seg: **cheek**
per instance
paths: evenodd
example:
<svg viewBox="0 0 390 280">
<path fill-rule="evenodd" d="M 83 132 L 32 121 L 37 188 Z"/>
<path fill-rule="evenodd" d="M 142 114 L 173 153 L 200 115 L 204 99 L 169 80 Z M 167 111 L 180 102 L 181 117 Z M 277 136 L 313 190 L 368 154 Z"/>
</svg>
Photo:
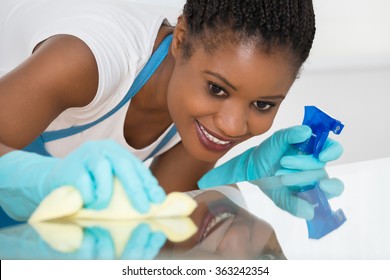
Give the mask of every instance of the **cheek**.
<svg viewBox="0 0 390 280">
<path fill-rule="evenodd" d="M 185 70 L 183 71 L 177 70 L 179 71 L 174 72 L 169 83 L 167 99 L 169 112 L 170 112 L 172 119 L 175 123 L 181 122 L 183 117 L 191 118 L 195 118 L 212 113 L 214 108 L 213 104 L 207 96 L 206 92 L 207 88 L 203 80 L 194 75 L 190 76 Z"/>
<path fill-rule="evenodd" d="M 233 226 L 226 232 L 218 247 L 218 250 L 222 255 L 227 256 L 241 257 L 242 258 L 248 257 L 248 252 L 250 252 L 250 228 L 243 226 Z"/>
<path fill-rule="evenodd" d="M 256 115 L 258 116 L 253 116 L 252 121 L 249 122 L 249 128 L 251 135 L 255 136 L 263 134 L 267 132 L 272 126 L 277 113 L 277 108 L 274 108 L 273 112 L 269 112 L 262 115 L 261 114 L 261 113 Z"/>
</svg>

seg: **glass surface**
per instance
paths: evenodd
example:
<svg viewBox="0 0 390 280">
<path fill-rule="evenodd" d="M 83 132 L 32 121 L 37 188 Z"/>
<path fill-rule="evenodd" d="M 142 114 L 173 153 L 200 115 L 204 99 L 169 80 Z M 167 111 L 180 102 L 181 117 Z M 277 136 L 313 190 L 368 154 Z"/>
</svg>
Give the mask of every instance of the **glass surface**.
<svg viewBox="0 0 390 280">
<path fill-rule="evenodd" d="M 0 259 L 172 259 L 374 259 L 390 259 L 390 207 L 388 201 L 390 194 L 390 158 L 330 167 L 324 170 L 287 174 L 257 181 L 239 183 L 239 189 L 229 186 L 224 186 L 204 191 L 196 191 L 191 193 L 198 205 L 194 212 L 187 218 L 155 219 L 132 221 L 53 221 L 31 225 L 26 223 L 0 229 Z M 343 182 L 345 188 L 343 193 L 330 195 L 325 191 L 324 212 L 316 212 L 317 223 L 311 229 L 315 234 L 310 236 L 309 223 L 277 207 L 268 196 L 285 201 L 292 212 L 296 210 L 288 195 L 296 195 L 302 191 L 313 191 L 319 183 L 330 178 L 338 178 L 336 182 Z M 340 220 L 340 210 L 346 218 Z M 318 207 L 320 199 L 313 203 Z"/>
<path fill-rule="evenodd" d="M 337 178 L 344 183 L 344 193 L 329 200 L 332 211 L 343 210 L 346 220 L 340 227 L 319 239 L 312 239 L 308 237 L 308 229 L 305 221 L 292 216 L 274 206 L 272 202 L 259 191 L 248 183 L 243 183 L 240 187 L 248 201 L 248 206 L 250 211 L 268 222 L 272 225 L 277 235 L 280 244 L 287 259 L 306 260 L 390 260 L 390 164 L 390 158 L 383 158 L 375 160 L 364 161 L 340 165 L 329 166 L 326 170 L 330 178 Z"/>
<path fill-rule="evenodd" d="M 217 189 L 201 192 L 194 197 L 198 205 L 189 218 L 151 219 L 136 221 L 53 221 L 34 224 L 23 224 L 0 229 L 0 259 L 7 259 L 285 259 L 273 229 L 268 223 L 258 218 L 233 202 Z M 240 194 L 238 190 L 234 189 L 236 196 Z"/>
</svg>

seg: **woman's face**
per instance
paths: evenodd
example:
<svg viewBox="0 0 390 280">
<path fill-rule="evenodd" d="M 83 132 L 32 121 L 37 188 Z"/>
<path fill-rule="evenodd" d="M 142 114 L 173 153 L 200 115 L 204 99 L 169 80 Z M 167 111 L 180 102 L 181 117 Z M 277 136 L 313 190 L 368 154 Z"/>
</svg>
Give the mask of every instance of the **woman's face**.
<svg viewBox="0 0 390 280">
<path fill-rule="evenodd" d="M 189 153 L 197 159 L 210 162 L 216 161 L 234 146 L 252 137 L 263 133 L 270 129 L 280 105 L 295 79 L 295 73 L 289 63 L 286 55 L 280 52 L 266 54 L 247 43 L 246 45 L 231 45 L 220 47 L 211 54 L 204 51 L 203 47 L 196 48 L 190 58 L 183 58 L 180 52 L 174 56 L 175 64 L 168 88 L 167 102 L 171 117 L 179 132 L 183 143 Z"/>
</svg>

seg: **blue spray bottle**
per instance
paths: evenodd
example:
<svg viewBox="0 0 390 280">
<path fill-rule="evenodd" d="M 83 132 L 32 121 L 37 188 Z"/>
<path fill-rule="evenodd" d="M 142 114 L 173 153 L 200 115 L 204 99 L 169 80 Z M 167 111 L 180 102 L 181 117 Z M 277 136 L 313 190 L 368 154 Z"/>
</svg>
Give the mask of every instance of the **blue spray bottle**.
<svg viewBox="0 0 390 280">
<path fill-rule="evenodd" d="M 307 223 L 309 238 L 315 239 L 319 239 L 342 225 L 347 220 L 342 210 L 332 211 L 327 198 L 317 183 L 316 185 L 304 187 L 300 191 L 296 191 L 295 195 L 315 205 L 315 213 L 313 219 L 306 221 Z M 316 107 L 314 106 L 305 106 L 305 113 L 303 123 L 303 125 L 308 125 L 312 130 L 312 136 L 305 142 L 293 145 L 304 154 L 313 154 L 317 159 L 331 130 L 334 134 L 340 134 L 344 126 L 340 121 L 334 119 Z"/>
</svg>

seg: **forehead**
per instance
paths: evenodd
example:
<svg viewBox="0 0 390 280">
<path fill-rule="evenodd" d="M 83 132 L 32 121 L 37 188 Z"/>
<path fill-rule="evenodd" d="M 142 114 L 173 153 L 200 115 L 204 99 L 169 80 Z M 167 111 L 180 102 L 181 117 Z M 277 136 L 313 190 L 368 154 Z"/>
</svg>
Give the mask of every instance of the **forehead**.
<svg viewBox="0 0 390 280">
<path fill-rule="evenodd" d="M 296 70 L 291 65 L 288 53 L 277 50 L 270 52 L 263 51 L 259 47 L 252 43 L 248 42 L 241 43 L 227 42 L 222 43 L 210 50 L 207 43 L 201 46 L 199 41 L 190 59 L 194 65 L 201 70 L 215 72 L 221 75 L 238 89 L 262 91 L 262 94 L 286 94 L 296 77 Z"/>
</svg>

